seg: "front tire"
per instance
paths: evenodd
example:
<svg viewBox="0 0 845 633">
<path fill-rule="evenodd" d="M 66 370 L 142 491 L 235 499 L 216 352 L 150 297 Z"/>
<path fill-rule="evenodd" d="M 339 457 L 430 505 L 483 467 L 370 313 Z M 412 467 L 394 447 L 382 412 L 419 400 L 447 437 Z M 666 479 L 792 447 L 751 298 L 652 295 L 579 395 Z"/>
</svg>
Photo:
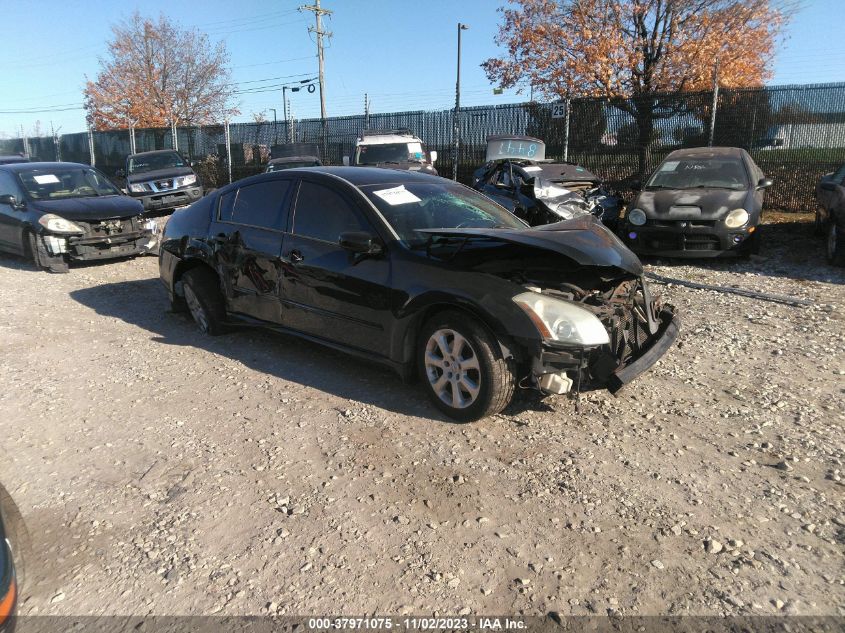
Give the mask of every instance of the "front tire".
<svg viewBox="0 0 845 633">
<path fill-rule="evenodd" d="M 469 422 L 500 412 L 511 401 L 515 388 L 515 373 L 512 359 L 505 359 L 497 340 L 486 328 L 477 321 L 461 313 L 450 311 L 436 315 L 422 327 L 417 350 L 418 369 L 426 391 L 435 406 L 448 416 L 462 422 Z"/>
<path fill-rule="evenodd" d="M 216 275 L 209 269 L 200 267 L 189 270 L 183 275 L 183 286 L 186 305 L 200 332 L 213 336 L 225 333 L 225 306 Z"/>
<path fill-rule="evenodd" d="M 826 243 L 826 256 L 828 263 L 837 266 L 845 266 L 845 235 L 843 232 L 842 227 L 838 226 L 836 221 L 832 218 L 828 224 Z"/>
</svg>

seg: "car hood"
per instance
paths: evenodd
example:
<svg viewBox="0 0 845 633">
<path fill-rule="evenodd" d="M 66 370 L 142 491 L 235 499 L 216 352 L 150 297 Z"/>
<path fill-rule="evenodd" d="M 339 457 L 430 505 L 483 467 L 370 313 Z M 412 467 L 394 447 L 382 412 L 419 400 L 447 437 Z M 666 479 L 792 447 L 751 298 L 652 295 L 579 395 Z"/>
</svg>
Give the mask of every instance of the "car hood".
<svg viewBox="0 0 845 633">
<path fill-rule="evenodd" d="M 180 176 L 194 174 L 192 168 L 187 166 L 183 167 L 174 167 L 127 175 L 127 183 L 135 183 L 174 178 Z"/>
<path fill-rule="evenodd" d="M 489 238 L 549 251 L 563 255 L 584 266 L 615 267 L 638 276 L 643 272 L 642 264 L 636 255 L 625 246 L 615 235 L 592 216 L 588 215 L 565 221 L 524 230 L 479 228 L 433 229 L 421 229 L 420 232 L 434 235 Z"/>
<path fill-rule="evenodd" d="M 80 220 L 85 221 L 132 217 L 143 213 L 143 205 L 138 201 L 122 195 L 109 196 L 78 198 L 59 200 L 40 200 L 30 203 L 32 207 L 45 213 L 51 213 L 70 220 Z"/>
<path fill-rule="evenodd" d="M 731 210 L 744 207 L 749 191 L 745 190 L 736 191 L 732 190 L 708 188 L 689 190 L 671 190 L 641 191 L 630 207 L 642 209 L 648 217 L 674 219 L 693 219 L 716 220 L 721 219 Z"/>
</svg>

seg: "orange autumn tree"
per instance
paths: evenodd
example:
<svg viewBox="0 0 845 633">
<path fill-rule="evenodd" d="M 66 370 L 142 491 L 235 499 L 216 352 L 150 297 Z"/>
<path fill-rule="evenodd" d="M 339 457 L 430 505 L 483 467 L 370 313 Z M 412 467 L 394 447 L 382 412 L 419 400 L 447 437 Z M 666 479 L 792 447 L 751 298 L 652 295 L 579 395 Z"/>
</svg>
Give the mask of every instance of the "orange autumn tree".
<svg viewBox="0 0 845 633">
<path fill-rule="evenodd" d="M 508 0 L 511 6 L 499 8 L 504 18 L 494 41 L 507 51 L 503 56 L 486 60 L 482 65 L 489 79 L 505 89 L 530 85 L 548 98 L 603 97 L 633 117 L 637 130 L 640 177 L 648 170 L 655 119 L 674 116 L 683 108 L 679 93 L 711 89 L 718 59 L 718 82 L 723 87 L 759 86 L 769 77 L 775 42 L 791 13 L 787 4 L 773 5 L 771 0 Z"/>
<path fill-rule="evenodd" d="M 232 92 L 228 67 L 228 54 L 222 41 L 212 45 L 207 35 L 194 30 L 182 30 L 162 14 L 155 20 L 144 18 L 137 12 L 130 18 L 112 27 L 113 39 L 109 42 L 106 56 L 100 59 L 101 68 L 95 81 L 87 81 L 84 96 L 89 123 L 97 130 L 125 128 L 132 124 L 137 127 L 166 127 L 172 125 L 198 125 L 219 122 L 237 111 L 228 107 Z"/>
</svg>

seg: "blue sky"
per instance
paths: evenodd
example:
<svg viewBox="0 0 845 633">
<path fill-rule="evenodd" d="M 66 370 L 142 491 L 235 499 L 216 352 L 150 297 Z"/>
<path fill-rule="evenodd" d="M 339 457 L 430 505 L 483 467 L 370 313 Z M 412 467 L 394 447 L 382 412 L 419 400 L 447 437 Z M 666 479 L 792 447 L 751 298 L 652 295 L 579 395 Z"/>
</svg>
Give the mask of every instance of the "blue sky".
<svg viewBox="0 0 845 633">
<path fill-rule="evenodd" d="M 0 0 L 6 27 L 0 49 L 0 73 L 5 87 L 0 95 L 0 111 L 52 109 L 48 112 L 0 113 L 0 134 L 17 137 L 21 126 L 30 135 L 39 121 L 42 130 L 50 131 L 51 124 L 62 133 L 79 132 L 85 128 L 83 111 L 68 109 L 80 106 L 85 77 L 95 77 L 112 25 L 136 10 L 153 17 L 163 12 L 184 27 L 196 27 L 225 42 L 231 55 L 232 79 L 244 90 L 317 76 L 316 48 L 306 28 L 314 23 L 313 14 L 295 11 L 305 0 L 243 0 L 165 1 L 123 2 L 112 0 L 17 0 Z M 493 40 L 499 21 L 500 0 L 323 0 L 323 7 L 335 11 L 324 27 L 334 33 L 326 50 L 326 84 L 328 115 L 360 114 L 366 91 L 373 112 L 450 108 L 454 103 L 457 22 L 471 25 L 463 34 L 462 105 L 478 105 L 528 100 L 512 91 L 496 96 L 478 64 L 498 52 Z M 841 14 L 841 0 L 805 0 L 777 54 L 772 85 L 845 81 L 845 38 L 819 36 L 829 31 L 830 19 Z M 277 108 L 278 119 L 282 118 L 281 89 L 240 95 L 241 120 L 251 120 L 252 113 Z M 303 91 L 291 95 L 292 111 L 300 119 L 319 115 L 319 97 Z"/>
</svg>

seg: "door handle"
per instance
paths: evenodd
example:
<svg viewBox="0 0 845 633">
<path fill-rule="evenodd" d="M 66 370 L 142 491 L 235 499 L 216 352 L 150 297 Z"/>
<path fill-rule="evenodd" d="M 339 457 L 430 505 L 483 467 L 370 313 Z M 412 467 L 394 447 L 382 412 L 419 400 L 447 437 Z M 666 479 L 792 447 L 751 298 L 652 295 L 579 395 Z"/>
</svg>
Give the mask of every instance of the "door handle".
<svg viewBox="0 0 845 633">
<path fill-rule="evenodd" d="M 289 255 L 289 257 L 292 263 L 298 263 L 303 262 L 304 258 L 300 251 L 296 250 L 292 250 Z"/>
</svg>

